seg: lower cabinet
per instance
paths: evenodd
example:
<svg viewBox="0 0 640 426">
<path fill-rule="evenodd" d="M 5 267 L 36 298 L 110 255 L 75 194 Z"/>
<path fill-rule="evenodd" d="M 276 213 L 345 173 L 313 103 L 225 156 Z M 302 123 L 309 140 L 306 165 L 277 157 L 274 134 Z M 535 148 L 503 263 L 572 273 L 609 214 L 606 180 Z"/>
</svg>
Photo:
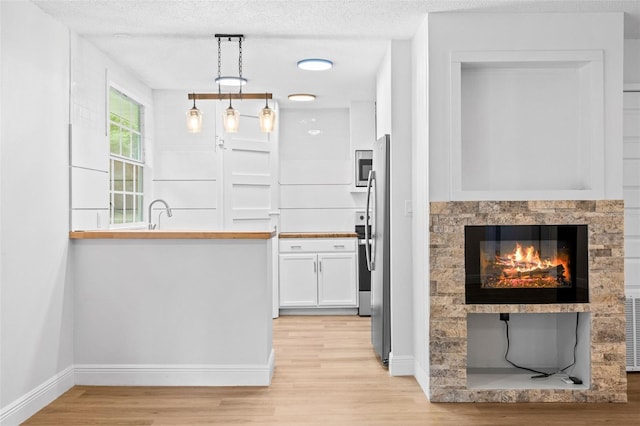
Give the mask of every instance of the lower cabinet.
<svg viewBox="0 0 640 426">
<path fill-rule="evenodd" d="M 357 307 L 356 270 L 356 264 L 355 241 L 347 240 L 324 240 L 319 241 L 280 240 L 280 307 Z"/>
</svg>

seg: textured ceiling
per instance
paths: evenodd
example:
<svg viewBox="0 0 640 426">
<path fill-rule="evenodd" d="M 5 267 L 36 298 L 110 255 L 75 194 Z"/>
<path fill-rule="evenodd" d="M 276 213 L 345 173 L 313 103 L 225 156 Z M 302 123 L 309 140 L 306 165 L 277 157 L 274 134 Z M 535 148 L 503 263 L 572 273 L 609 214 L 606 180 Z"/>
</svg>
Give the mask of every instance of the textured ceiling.
<svg viewBox="0 0 640 426">
<path fill-rule="evenodd" d="M 409 39 L 415 32 L 425 13 L 446 11 L 495 12 L 625 12 L 625 38 L 640 38 L 640 0 L 624 1 L 605 0 L 601 1 L 448 0 L 424 1 L 384 0 L 319 0 L 156 0 L 152 1 L 114 0 L 32 0 L 35 4 L 87 39 L 154 89 L 178 89 L 187 92 L 217 91 L 212 81 L 217 73 L 217 45 L 213 33 L 240 33 L 245 35 L 244 50 L 244 75 L 250 80 L 245 90 L 249 92 L 271 91 L 283 107 L 291 106 L 285 95 L 295 92 L 311 92 L 319 95 L 315 107 L 347 106 L 351 100 L 373 100 L 375 93 L 375 74 L 390 39 Z M 306 57 L 327 57 L 335 62 L 335 68 L 323 73 L 304 72 L 295 67 L 296 61 Z M 234 70 L 238 45 L 223 43 L 223 70 Z"/>
</svg>

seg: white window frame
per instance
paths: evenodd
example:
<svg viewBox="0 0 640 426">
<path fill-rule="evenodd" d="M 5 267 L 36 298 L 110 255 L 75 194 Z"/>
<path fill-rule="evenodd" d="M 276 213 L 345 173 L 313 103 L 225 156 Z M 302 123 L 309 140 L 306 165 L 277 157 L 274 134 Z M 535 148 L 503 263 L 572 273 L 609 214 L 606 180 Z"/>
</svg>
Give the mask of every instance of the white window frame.
<svg viewBox="0 0 640 426">
<path fill-rule="evenodd" d="M 146 174 L 145 153 L 145 104 L 141 102 L 121 88 L 114 84 L 110 84 L 107 89 L 107 105 L 106 116 L 108 133 L 109 149 L 109 197 L 110 203 L 109 216 L 110 228 L 136 228 L 145 226 L 144 209 L 145 196 L 144 185 L 144 179 Z M 118 93 L 138 105 L 140 110 L 139 125 L 139 130 L 117 123 L 111 121 L 111 104 L 110 99 L 112 90 Z M 111 128 L 112 124 L 117 126 L 129 132 L 133 132 L 139 135 L 140 160 L 122 155 L 115 154 L 111 152 Z M 126 202 L 127 196 L 133 196 L 133 218 L 139 214 L 140 220 L 130 222 L 114 223 L 115 211 L 113 207 L 115 204 L 115 196 L 122 195 L 126 213 Z M 133 167 L 134 180 L 132 186 L 132 190 L 127 190 L 123 172 L 122 190 L 114 190 L 112 175 L 115 162 L 119 162 L 123 163 L 123 167 L 130 163 Z M 138 170 L 142 172 L 142 184 L 138 184 L 139 181 Z M 136 202 L 136 197 L 140 197 L 139 208 Z"/>
</svg>

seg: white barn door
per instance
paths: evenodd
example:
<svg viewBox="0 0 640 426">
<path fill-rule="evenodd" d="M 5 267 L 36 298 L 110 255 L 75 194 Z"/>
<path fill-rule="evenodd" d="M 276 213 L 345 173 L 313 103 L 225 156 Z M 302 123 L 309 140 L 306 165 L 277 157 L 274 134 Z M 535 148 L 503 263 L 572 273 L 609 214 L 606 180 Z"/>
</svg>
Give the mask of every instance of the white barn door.
<svg viewBox="0 0 640 426">
<path fill-rule="evenodd" d="M 218 134 L 222 134 L 223 157 L 222 170 L 223 226 L 227 230 L 272 231 L 278 225 L 277 154 L 277 135 L 261 132 L 257 113 L 263 104 L 246 101 L 235 104 L 241 114 L 238 133 L 225 133 L 221 125 Z"/>
</svg>

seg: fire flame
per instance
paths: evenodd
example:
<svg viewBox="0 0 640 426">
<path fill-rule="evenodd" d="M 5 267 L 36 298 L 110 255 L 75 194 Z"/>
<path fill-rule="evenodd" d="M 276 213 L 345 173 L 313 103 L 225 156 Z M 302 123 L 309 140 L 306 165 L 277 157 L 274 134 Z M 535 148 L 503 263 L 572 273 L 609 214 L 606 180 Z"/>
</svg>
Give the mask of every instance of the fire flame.
<svg viewBox="0 0 640 426">
<path fill-rule="evenodd" d="M 503 257 L 497 257 L 497 263 L 504 266 L 510 266 L 513 268 L 513 272 L 527 272 L 539 269 L 543 269 L 555 266 L 562 262 L 554 263 L 549 259 L 541 260 L 539 254 L 533 245 L 525 248 L 523 254 L 523 247 L 518 243 L 516 243 L 516 248 L 512 254 L 508 254 Z"/>
<path fill-rule="evenodd" d="M 568 253 L 557 252 L 554 258 L 542 258 L 534 246 L 523 247 L 518 241 L 514 250 L 509 253 L 495 255 L 492 262 L 485 257 L 485 252 L 481 253 L 485 278 L 483 286 L 490 287 L 547 287 L 557 287 L 568 285 L 571 281 Z"/>
</svg>

